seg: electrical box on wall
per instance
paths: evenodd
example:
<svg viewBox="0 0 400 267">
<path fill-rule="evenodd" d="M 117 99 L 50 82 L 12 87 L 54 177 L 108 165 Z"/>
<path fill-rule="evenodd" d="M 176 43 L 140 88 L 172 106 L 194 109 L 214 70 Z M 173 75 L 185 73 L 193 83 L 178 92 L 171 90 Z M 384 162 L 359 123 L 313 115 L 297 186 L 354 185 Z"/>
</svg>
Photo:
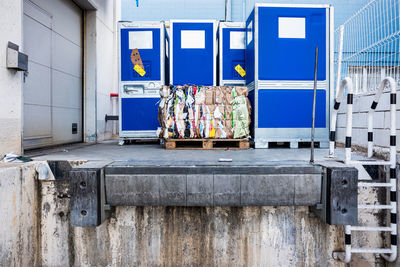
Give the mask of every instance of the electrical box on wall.
<svg viewBox="0 0 400 267">
<path fill-rule="evenodd" d="M 12 69 L 19 71 L 27 71 L 28 69 L 28 55 L 27 55 L 23 53 L 19 52 L 19 46 L 11 42 L 8 42 L 7 51 L 7 57 L 6 61 L 7 68 Z"/>
</svg>

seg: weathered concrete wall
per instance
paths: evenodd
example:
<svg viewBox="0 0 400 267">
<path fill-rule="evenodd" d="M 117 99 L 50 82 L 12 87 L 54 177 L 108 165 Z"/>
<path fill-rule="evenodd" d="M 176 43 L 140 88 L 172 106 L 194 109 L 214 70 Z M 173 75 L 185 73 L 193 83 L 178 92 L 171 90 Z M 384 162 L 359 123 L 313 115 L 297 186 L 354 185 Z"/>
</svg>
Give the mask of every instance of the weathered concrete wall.
<svg viewBox="0 0 400 267">
<path fill-rule="evenodd" d="M 112 262 L 112 266 L 124 266 L 128 265 L 139 266 L 290 266 L 339 266 L 331 259 L 331 253 L 335 247 L 340 248 L 341 229 L 325 225 L 316 218 L 310 218 L 307 207 L 281 207 L 211 208 L 126 207 L 117 209 L 116 217 L 97 229 L 74 228 L 74 245 L 80 245 L 75 255 L 75 264 L 84 263 L 88 266 L 93 265 L 105 265 Z M 94 243 L 99 250 L 91 250 Z"/>
<path fill-rule="evenodd" d="M 69 207 L 70 200 L 68 179 L 58 180 L 37 181 L 36 163 L 23 164 L 0 164 L 0 209 L 2 216 L 0 227 L 0 266 L 208 266 L 346 266 L 331 257 L 332 252 L 344 249 L 343 227 L 329 226 L 309 213 L 308 207 L 245 207 L 241 208 L 225 207 L 117 207 L 114 216 L 96 228 L 72 228 L 69 222 L 70 218 Z M 368 235 L 353 235 L 354 244 L 375 247 L 381 247 L 389 239 L 383 239 L 380 233 L 372 233 Z M 374 266 L 384 266 L 381 260 L 375 259 L 373 255 L 361 255 L 359 259 L 353 255 L 353 260 Z M 359 221 L 365 224 L 373 224 L 385 219 L 384 214 L 376 215 L 367 213 L 362 215 Z M 372 202 L 384 196 L 374 191 L 361 194 L 360 202 Z"/>
<path fill-rule="evenodd" d="M 36 178 L 37 175 L 35 169 L 36 163 L 30 164 L 5 164 L 0 162 L 0 266 L 35 266 L 39 265 L 39 245 L 38 240 L 40 239 L 38 223 L 40 219 L 38 209 L 40 205 L 38 190 L 38 182 Z"/>
<path fill-rule="evenodd" d="M 308 207 L 246 207 L 242 208 L 226 207 L 117 207 L 114 216 L 97 228 L 69 228 L 68 198 L 60 197 L 69 195 L 65 181 L 46 182 L 47 189 L 42 190 L 42 209 L 47 214 L 41 217 L 48 218 L 48 222 L 41 222 L 47 226 L 43 234 L 48 242 L 45 255 L 42 263 L 46 266 L 63 266 L 67 265 L 82 266 L 283 266 L 346 266 L 332 259 L 332 252 L 344 249 L 343 227 L 329 226 L 309 213 Z M 354 239 L 355 243 L 371 246 L 382 246 L 382 238 L 379 233 L 373 233 L 368 236 L 362 235 Z M 382 266 L 380 260 L 376 260 L 373 255 L 364 255 L 360 258 L 353 256 L 359 262 L 373 266 Z M 375 222 L 375 216 L 367 213 L 362 222 Z M 376 199 L 374 191 L 363 200 Z M 63 257 L 58 258 L 59 253 L 63 253 Z"/>
</svg>

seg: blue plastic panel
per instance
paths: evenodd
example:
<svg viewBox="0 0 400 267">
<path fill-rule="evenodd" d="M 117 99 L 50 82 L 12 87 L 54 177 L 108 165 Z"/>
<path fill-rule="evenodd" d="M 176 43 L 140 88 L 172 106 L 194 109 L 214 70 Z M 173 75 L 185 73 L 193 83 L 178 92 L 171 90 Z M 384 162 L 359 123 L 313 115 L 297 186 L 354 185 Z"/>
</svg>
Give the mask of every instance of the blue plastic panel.
<svg viewBox="0 0 400 267">
<path fill-rule="evenodd" d="M 245 29 L 231 28 L 223 28 L 222 34 L 223 36 L 222 43 L 223 55 L 222 61 L 223 69 L 222 75 L 223 80 L 239 80 L 243 81 L 246 77 L 241 77 L 235 68 L 238 64 L 242 66 L 243 69 L 245 69 L 245 49 L 230 49 L 230 32 L 245 32 Z"/>
<path fill-rule="evenodd" d="M 150 130 L 154 131 L 160 126 L 158 120 L 158 107 L 157 102 L 161 99 L 157 98 L 121 98 L 121 115 L 120 117 L 122 125 L 122 131 L 141 131 Z"/>
<path fill-rule="evenodd" d="M 121 30 L 121 51 L 120 49 L 121 57 L 121 81 L 156 81 L 161 80 L 161 68 L 160 55 L 161 51 L 160 42 L 160 28 L 154 29 L 149 28 L 143 29 L 137 29 L 125 28 Z M 131 57 L 132 49 L 129 49 L 129 31 L 152 31 L 153 35 L 153 49 L 139 49 L 139 53 L 141 57 L 146 73 L 143 77 L 138 74 L 133 68 L 134 67 L 131 61 Z"/>
<path fill-rule="evenodd" d="M 313 90 L 300 90 L 296 89 L 290 90 L 267 90 L 258 90 L 258 128 L 311 128 L 312 124 L 312 114 L 313 94 Z M 315 128 L 326 128 L 326 90 L 317 90 L 316 105 L 316 111 Z"/>
<path fill-rule="evenodd" d="M 246 49 L 245 54 L 246 80 L 246 84 L 248 84 L 254 81 L 255 76 L 255 63 L 254 34 L 254 9 L 249 16 L 246 22 Z M 252 37 L 252 39 L 250 43 L 248 39 L 250 33 Z"/>
<path fill-rule="evenodd" d="M 258 13 L 259 29 L 259 55 L 259 67 L 258 71 L 259 80 L 314 80 L 314 72 L 315 47 L 318 46 L 319 50 L 318 63 L 318 80 L 326 80 L 326 37 L 327 33 L 326 24 L 326 9 L 322 8 L 275 7 L 259 7 Z M 305 18 L 305 38 L 279 38 L 278 33 L 278 29 L 279 25 L 278 21 L 279 17 L 286 17 Z"/>
<path fill-rule="evenodd" d="M 214 58 L 213 54 L 215 41 L 213 26 L 213 22 L 174 22 L 172 28 L 173 26 L 173 54 L 172 58 L 173 78 L 171 82 L 175 85 L 193 84 L 200 85 L 214 85 L 214 72 L 217 72 L 214 68 Z M 181 30 L 201 30 L 205 31 L 205 49 L 181 48 Z"/>
</svg>

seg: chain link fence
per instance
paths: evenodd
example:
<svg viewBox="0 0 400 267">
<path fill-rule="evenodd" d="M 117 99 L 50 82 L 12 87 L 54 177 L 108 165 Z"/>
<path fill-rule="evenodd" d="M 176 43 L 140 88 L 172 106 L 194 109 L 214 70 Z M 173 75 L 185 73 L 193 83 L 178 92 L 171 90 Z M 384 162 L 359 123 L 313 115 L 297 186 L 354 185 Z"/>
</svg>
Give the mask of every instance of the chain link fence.
<svg viewBox="0 0 400 267">
<path fill-rule="evenodd" d="M 352 78 L 355 94 L 365 94 L 374 93 L 377 89 L 381 81 L 384 77 L 389 76 L 395 79 L 398 85 L 400 85 L 400 0 L 372 0 L 359 10 L 342 25 L 335 30 L 335 65 L 336 91 L 337 91 L 339 82 L 347 76 Z"/>
</svg>

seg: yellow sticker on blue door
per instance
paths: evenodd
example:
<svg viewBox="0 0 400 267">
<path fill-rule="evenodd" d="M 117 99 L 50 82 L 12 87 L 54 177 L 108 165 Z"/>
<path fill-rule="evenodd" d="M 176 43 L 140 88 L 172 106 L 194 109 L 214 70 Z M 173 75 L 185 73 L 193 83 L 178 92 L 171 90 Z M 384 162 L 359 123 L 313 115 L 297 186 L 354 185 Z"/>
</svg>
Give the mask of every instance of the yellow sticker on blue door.
<svg viewBox="0 0 400 267">
<path fill-rule="evenodd" d="M 235 68 L 235 69 L 239 74 L 241 77 L 244 77 L 246 74 L 245 70 L 242 68 L 240 64 L 238 64 Z"/>
<path fill-rule="evenodd" d="M 136 64 L 134 67 L 134 69 L 139 75 L 143 77 L 146 73 L 144 69 L 139 65 Z"/>
</svg>

